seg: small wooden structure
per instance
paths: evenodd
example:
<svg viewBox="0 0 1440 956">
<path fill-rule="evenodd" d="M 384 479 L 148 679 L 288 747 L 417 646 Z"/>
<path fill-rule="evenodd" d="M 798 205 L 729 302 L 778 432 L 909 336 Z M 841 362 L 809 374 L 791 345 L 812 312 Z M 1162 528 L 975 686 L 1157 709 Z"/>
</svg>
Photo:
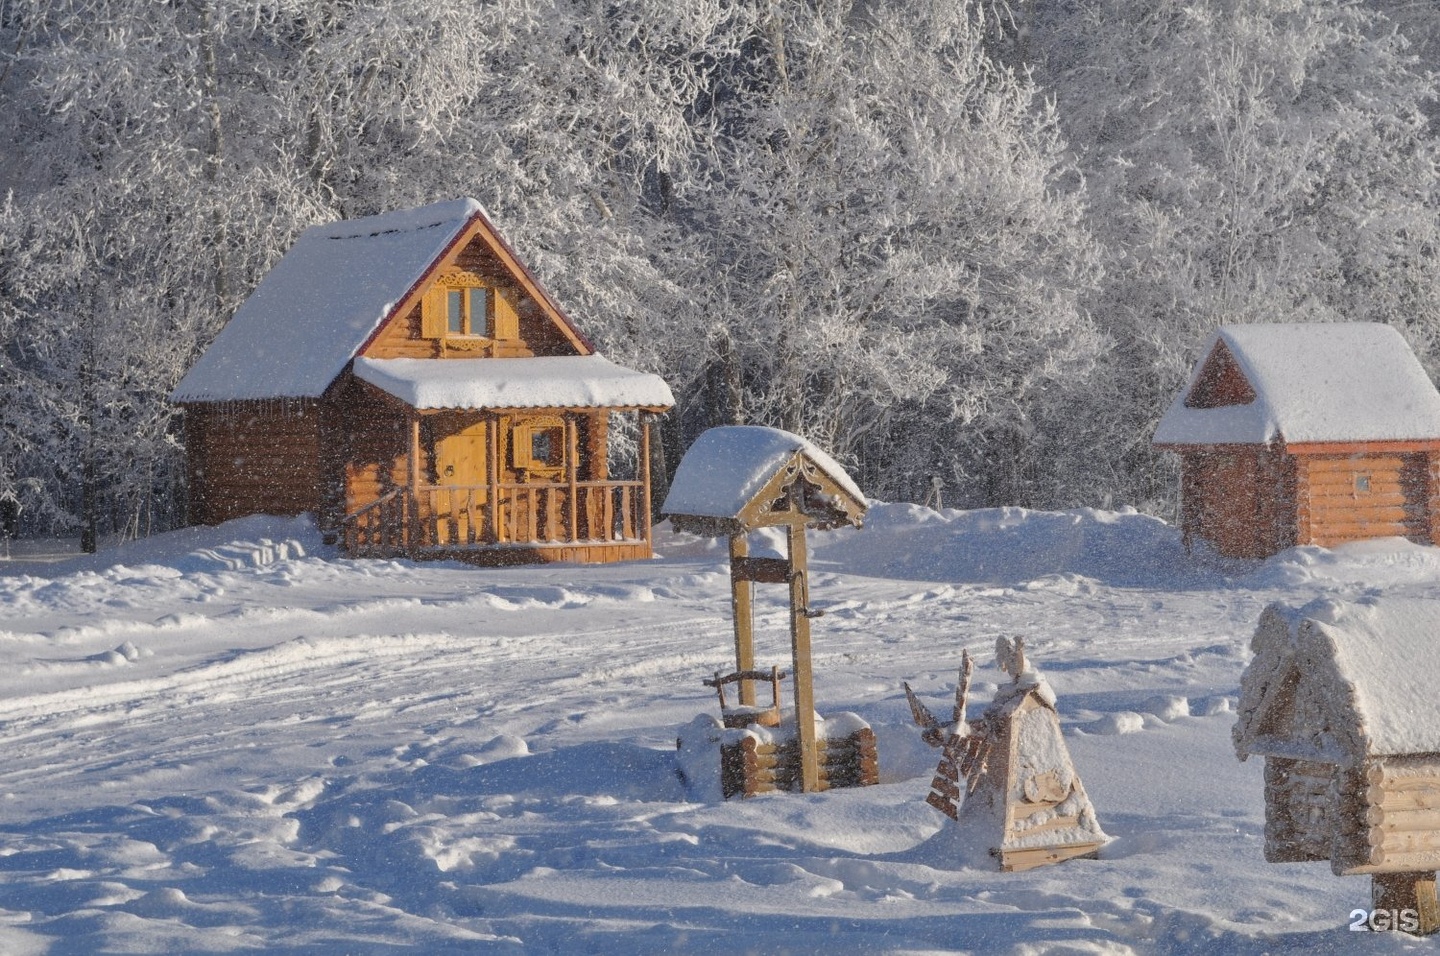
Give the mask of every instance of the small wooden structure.
<svg viewBox="0 0 1440 956">
<path fill-rule="evenodd" d="M 753 586 L 756 582 L 788 585 L 799 790 L 821 790 L 821 759 L 815 716 L 809 621 L 820 613 L 809 606 L 806 527 L 859 526 L 866 508 L 864 496 L 840 466 L 828 454 L 799 436 L 777 429 L 755 426 L 726 426 L 707 430 L 683 456 L 662 510 L 677 529 L 703 535 L 726 535 L 729 539 L 736 663 L 739 703 L 746 708 L 755 706 L 754 677 L 744 675 L 756 671 L 753 628 Z M 787 556 L 782 558 L 750 557 L 749 533 L 768 526 L 786 530 Z M 872 734 L 869 763 L 874 764 Z"/>
<path fill-rule="evenodd" d="M 1297 609 L 1274 603 L 1263 612 L 1251 645 L 1255 655 L 1243 675 L 1234 743 L 1241 761 L 1253 754 L 1265 757 L 1266 859 L 1271 862 L 1328 861 L 1336 875 L 1371 875 L 1376 908 L 1416 910 L 1422 935 L 1440 929 L 1440 908 L 1435 889 L 1435 871 L 1440 868 L 1440 697 L 1435 680 L 1440 671 L 1440 606 L 1431 601 L 1384 597 L 1353 603 L 1322 599 Z"/>
<path fill-rule="evenodd" d="M 907 683 L 904 687 L 915 721 L 923 728 L 922 738 L 932 746 L 944 748 L 926 802 L 956 821 L 967 839 L 986 847 L 1002 871 L 1021 871 L 1070 859 L 1094 857 L 1107 840 L 1065 745 L 1055 708 L 1055 695 L 1046 681 L 1027 665 L 1022 639 L 997 641 L 997 664 L 1013 678 L 1008 685 L 1002 685 L 980 718 L 972 723 L 964 717 L 973 665 L 968 652 L 964 653 L 950 723 L 943 723 L 920 702 Z M 962 803 L 960 779 L 967 781 Z"/>
<path fill-rule="evenodd" d="M 605 360 L 548 295 L 472 199 L 309 228 L 267 275 L 175 390 L 171 399 L 184 407 L 191 522 L 210 524 L 251 513 L 294 514 L 310 511 L 351 556 L 458 557 L 482 563 L 621 560 L 650 556 L 648 416 L 674 405 L 670 390 L 660 378 L 623 368 Z M 619 413 L 641 416 L 640 460 L 629 478 L 610 475 L 610 419 Z"/>
<path fill-rule="evenodd" d="M 1160 421 L 1153 443 L 1182 455 L 1181 523 L 1187 545 L 1202 539 L 1223 556 L 1259 558 L 1298 544 L 1327 546 L 1373 537 L 1404 536 L 1422 543 L 1440 543 L 1440 396 L 1399 332 L 1389 326 L 1373 323 L 1261 324 L 1222 327 L 1212 335 L 1188 382 Z"/>
</svg>

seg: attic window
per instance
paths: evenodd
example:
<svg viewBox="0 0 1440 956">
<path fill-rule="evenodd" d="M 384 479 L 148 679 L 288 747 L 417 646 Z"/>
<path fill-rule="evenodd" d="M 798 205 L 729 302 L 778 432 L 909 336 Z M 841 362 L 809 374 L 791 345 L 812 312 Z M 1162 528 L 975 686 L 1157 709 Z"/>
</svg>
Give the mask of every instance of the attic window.
<svg viewBox="0 0 1440 956">
<path fill-rule="evenodd" d="M 453 336 L 467 335 L 489 337 L 493 335 L 489 288 L 473 287 L 447 289 L 446 297 L 446 333 Z"/>
<path fill-rule="evenodd" d="M 471 350 L 488 345 L 491 340 L 511 340 L 519 338 L 513 299 L 505 287 L 485 277 L 466 271 L 454 271 L 439 276 L 424 297 L 421 306 L 421 332 L 423 338 L 441 340 L 454 347 Z"/>
<path fill-rule="evenodd" d="M 1248 404 L 1256 400 L 1256 393 L 1225 344 L 1221 341 L 1217 343 L 1206 360 L 1198 377 L 1183 402 L 1187 408 L 1206 409 Z"/>
</svg>

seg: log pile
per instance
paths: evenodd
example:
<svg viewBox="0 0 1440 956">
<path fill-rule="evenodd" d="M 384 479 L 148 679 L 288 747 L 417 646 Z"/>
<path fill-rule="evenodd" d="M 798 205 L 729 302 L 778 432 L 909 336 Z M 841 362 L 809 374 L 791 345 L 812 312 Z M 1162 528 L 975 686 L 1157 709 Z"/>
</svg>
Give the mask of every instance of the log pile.
<svg viewBox="0 0 1440 956">
<path fill-rule="evenodd" d="M 720 753 L 722 794 L 726 799 L 738 795 L 744 797 L 775 791 L 800 791 L 802 787 L 800 751 L 797 738 L 752 730 L 726 734 Z M 842 787 L 868 786 L 878 783 L 878 760 L 873 730 L 853 715 L 837 715 L 831 721 L 862 724 L 842 736 L 822 737 L 817 740 L 820 790 Z"/>
</svg>

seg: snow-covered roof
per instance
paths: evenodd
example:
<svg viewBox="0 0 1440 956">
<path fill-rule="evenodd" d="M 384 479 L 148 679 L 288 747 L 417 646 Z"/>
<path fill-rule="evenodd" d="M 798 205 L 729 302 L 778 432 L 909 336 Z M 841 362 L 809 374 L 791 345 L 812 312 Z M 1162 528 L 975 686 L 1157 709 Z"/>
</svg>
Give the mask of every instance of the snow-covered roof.
<svg viewBox="0 0 1440 956">
<path fill-rule="evenodd" d="M 585 356 L 555 356 L 520 358 L 432 359 L 355 359 L 354 375 L 418 409 L 573 408 L 670 408 L 675 402 L 668 385 L 658 376 L 617 365 L 598 353 Z"/>
<path fill-rule="evenodd" d="M 264 278 L 172 393 L 172 401 L 185 402 L 319 397 L 382 322 L 483 209 L 474 199 L 463 199 L 309 228 Z"/>
<path fill-rule="evenodd" d="M 760 426 L 723 426 L 706 430 L 687 450 L 678 467 L 662 510 L 665 514 L 727 519 L 736 519 L 776 472 L 800 452 L 837 485 L 863 505 L 865 496 L 844 470 L 831 456 L 803 437 L 779 429 Z"/>
<path fill-rule="evenodd" d="M 1233 733 L 1238 754 L 1255 753 L 1327 760 L 1349 766 L 1367 757 L 1440 752 L 1440 698 L 1435 681 L 1440 669 L 1440 601 L 1381 596 L 1352 603 L 1322 598 L 1297 609 L 1275 603 L 1266 609 L 1251 645 L 1256 655 L 1242 677 L 1238 719 Z"/>
<path fill-rule="evenodd" d="M 1266 444 L 1282 438 L 1286 443 L 1427 440 L 1440 439 L 1440 395 L 1398 330 L 1380 323 L 1278 323 L 1221 327 L 1212 335 L 1187 384 L 1163 416 L 1153 439 L 1159 445 L 1236 444 Z M 1222 342 L 1256 395 L 1250 403 L 1201 408 L 1186 405 L 1210 357 Z"/>
</svg>

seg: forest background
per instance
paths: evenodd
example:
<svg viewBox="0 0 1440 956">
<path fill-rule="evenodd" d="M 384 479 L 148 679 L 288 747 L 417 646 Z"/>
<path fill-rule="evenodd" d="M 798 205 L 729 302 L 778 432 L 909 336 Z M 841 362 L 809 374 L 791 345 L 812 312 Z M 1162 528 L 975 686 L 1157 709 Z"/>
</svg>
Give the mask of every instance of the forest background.
<svg viewBox="0 0 1440 956">
<path fill-rule="evenodd" d="M 798 430 L 834 452 L 872 497 L 920 501 L 937 474 L 948 506 L 1135 506 L 1167 517 L 1174 507 L 1176 463 L 1148 447 L 1153 427 L 1216 324 L 1254 321 L 1380 321 L 1401 329 L 1433 376 L 1440 367 L 1440 180 L 1436 62 L 1440 49 L 1440 4 L 1419 0 L 0 0 L 0 502 L 19 506 L 25 532 L 143 535 L 184 523 L 183 452 L 169 390 L 305 226 L 467 195 L 480 199 L 509 240 L 611 358 L 665 376 L 680 403 L 661 430 L 669 463 L 703 427 L 740 421 Z"/>
</svg>

